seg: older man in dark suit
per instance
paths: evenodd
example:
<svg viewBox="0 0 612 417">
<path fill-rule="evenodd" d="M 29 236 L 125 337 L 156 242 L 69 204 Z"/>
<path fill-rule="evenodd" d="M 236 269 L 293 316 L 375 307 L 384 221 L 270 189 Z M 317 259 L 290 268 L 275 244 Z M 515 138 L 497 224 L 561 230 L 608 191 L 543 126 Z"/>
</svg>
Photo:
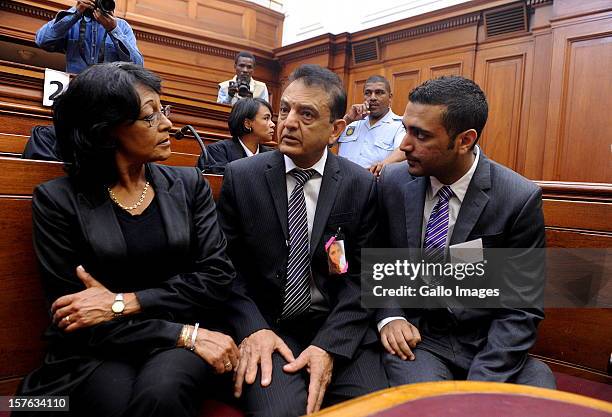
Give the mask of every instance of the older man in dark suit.
<svg viewBox="0 0 612 417">
<path fill-rule="evenodd" d="M 524 260 L 546 245 L 540 188 L 511 170 L 488 159 L 476 145 L 487 120 L 488 108 L 485 95 L 475 82 L 454 75 L 428 81 L 412 91 L 403 118 L 407 133 L 400 148 L 406 155 L 408 164 L 395 164 L 386 168 L 379 180 L 380 232 L 385 247 L 422 248 L 425 254 L 448 253 L 448 246 L 468 242 L 485 248 L 525 248 L 522 254 Z M 555 386 L 554 377 L 546 365 L 527 355 L 535 341 L 537 326 L 544 316 L 541 306 L 531 308 L 479 309 L 458 308 L 424 309 L 380 309 L 376 317 L 382 343 L 388 352 L 383 359 L 391 385 L 440 380 L 461 379 L 521 383 L 551 388 Z M 518 273 L 530 274 L 541 273 L 542 264 L 517 267 Z"/>
<path fill-rule="evenodd" d="M 345 127 L 346 94 L 337 75 L 317 65 L 303 65 L 293 73 L 281 99 L 278 124 L 279 150 L 230 163 L 227 167 L 218 207 L 220 221 L 228 240 L 228 251 L 237 271 L 237 286 L 242 298 L 229 302 L 230 320 L 240 343 L 241 355 L 235 381 L 235 395 L 244 394 L 246 414 L 261 416 L 295 416 L 316 411 L 321 407 L 386 387 L 388 383 L 382 365 L 375 332 L 369 327 L 370 313 L 360 305 L 360 249 L 370 245 L 376 223 L 376 180 L 370 173 L 352 162 L 328 152 L 327 147 L 334 143 Z M 332 261 L 331 246 L 344 248 L 344 259 Z"/>
</svg>

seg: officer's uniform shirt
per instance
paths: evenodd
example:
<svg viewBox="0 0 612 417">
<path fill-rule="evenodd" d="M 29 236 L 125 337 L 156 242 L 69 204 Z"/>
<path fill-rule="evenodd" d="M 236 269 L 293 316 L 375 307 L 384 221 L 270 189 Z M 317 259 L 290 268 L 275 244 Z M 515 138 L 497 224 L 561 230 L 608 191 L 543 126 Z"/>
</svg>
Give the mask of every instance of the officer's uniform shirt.
<svg viewBox="0 0 612 417">
<path fill-rule="evenodd" d="M 338 155 L 346 158 L 366 168 L 387 158 L 393 150 L 399 147 L 405 135 L 405 129 L 402 123 L 402 117 L 395 114 L 390 110 L 376 123 L 370 127 L 369 116 L 362 120 L 353 122 L 347 127 L 338 140 L 339 146 L 339 150 Z"/>
</svg>

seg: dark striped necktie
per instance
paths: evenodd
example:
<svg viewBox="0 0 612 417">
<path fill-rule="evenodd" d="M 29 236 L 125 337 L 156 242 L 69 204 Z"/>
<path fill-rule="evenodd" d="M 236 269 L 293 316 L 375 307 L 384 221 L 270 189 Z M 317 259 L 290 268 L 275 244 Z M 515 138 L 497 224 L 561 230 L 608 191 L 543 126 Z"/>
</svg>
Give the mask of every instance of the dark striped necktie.
<svg viewBox="0 0 612 417">
<path fill-rule="evenodd" d="M 449 201 L 453 194 L 452 189 L 448 186 L 443 186 L 437 193 L 439 199 L 434 207 L 427 224 L 424 242 L 423 246 L 425 259 L 431 262 L 443 262 L 448 231 L 449 221 Z"/>
<path fill-rule="evenodd" d="M 289 198 L 288 209 L 289 251 L 287 270 L 287 277 L 281 318 L 285 320 L 293 318 L 308 310 L 311 302 L 309 281 L 310 275 L 308 225 L 306 205 L 303 187 L 307 181 L 311 179 L 316 172 L 312 169 L 306 170 L 294 169 L 289 173 L 296 179 L 296 184 Z"/>
</svg>

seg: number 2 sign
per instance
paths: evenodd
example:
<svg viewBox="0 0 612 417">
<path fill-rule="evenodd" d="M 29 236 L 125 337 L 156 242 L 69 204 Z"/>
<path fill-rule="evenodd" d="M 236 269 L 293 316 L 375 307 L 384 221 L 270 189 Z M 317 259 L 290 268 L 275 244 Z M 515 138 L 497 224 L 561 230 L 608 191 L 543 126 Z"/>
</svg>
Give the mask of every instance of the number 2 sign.
<svg viewBox="0 0 612 417">
<path fill-rule="evenodd" d="M 47 68 L 45 70 L 45 74 L 43 96 L 43 106 L 52 106 L 55 98 L 67 88 L 70 79 L 69 74 L 59 71 L 54 70 Z"/>
</svg>

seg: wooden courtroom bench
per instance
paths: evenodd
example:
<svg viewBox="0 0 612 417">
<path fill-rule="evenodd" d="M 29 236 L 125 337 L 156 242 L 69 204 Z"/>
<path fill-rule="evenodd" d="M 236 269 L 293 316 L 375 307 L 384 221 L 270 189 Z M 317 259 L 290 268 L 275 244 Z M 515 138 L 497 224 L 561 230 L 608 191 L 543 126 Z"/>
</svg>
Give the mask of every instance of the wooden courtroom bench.
<svg viewBox="0 0 612 417">
<path fill-rule="evenodd" d="M 0 304 L 0 395 L 12 395 L 23 376 L 41 364 L 44 348 L 41 335 L 49 320 L 32 244 L 31 207 L 32 192 L 36 185 L 64 174 L 60 163 L 16 159 L 0 157 L 0 227 L 3 237 L 0 241 L 0 292 L 4 300 Z M 533 353 L 551 365 L 555 371 L 612 389 L 612 379 L 607 373 L 612 337 L 612 309 L 583 309 L 563 310 L 547 310 L 547 317 L 541 325 L 539 339 Z M 610 212 L 612 205 L 612 187 L 608 185 L 595 186 L 588 190 L 580 189 L 581 186 L 540 183 L 544 190 L 544 206 L 548 240 L 551 245 L 569 247 L 610 247 L 612 236 L 609 225 L 595 217 Z M 208 175 L 216 200 L 222 181 L 222 176 Z M 567 386 L 560 385 L 560 389 L 578 392 L 575 381 Z"/>
<path fill-rule="evenodd" d="M 0 156 L 19 156 L 23 151 L 27 140 L 34 125 L 52 125 L 52 112 L 50 107 L 42 107 L 44 68 L 13 62 L 0 60 Z M 171 93 L 162 95 L 161 100 L 164 105 L 168 104 L 172 106 L 171 118 L 175 130 L 187 124 L 193 125 L 207 145 L 230 137 L 227 126 L 227 120 L 231 107 L 211 101 L 183 97 Z M 201 151 L 199 145 L 188 135 L 184 140 L 178 141 L 171 139 L 173 153 L 174 165 L 194 166 Z"/>
<path fill-rule="evenodd" d="M 582 309 L 558 308 L 549 308 L 545 311 L 546 317 L 539 327 L 537 343 L 531 351 L 532 355 L 545 361 L 555 372 L 559 389 L 588 395 L 612 401 L 612 308 L 586 308 Z M 543 188 L 543 204 L 546 227 L 547 246 L 551 248 L 612 248 L 612 184 L 547 182 L 536 182 Z M 549 276 L 547 280 L 555 280 Z"/>
</svg>

